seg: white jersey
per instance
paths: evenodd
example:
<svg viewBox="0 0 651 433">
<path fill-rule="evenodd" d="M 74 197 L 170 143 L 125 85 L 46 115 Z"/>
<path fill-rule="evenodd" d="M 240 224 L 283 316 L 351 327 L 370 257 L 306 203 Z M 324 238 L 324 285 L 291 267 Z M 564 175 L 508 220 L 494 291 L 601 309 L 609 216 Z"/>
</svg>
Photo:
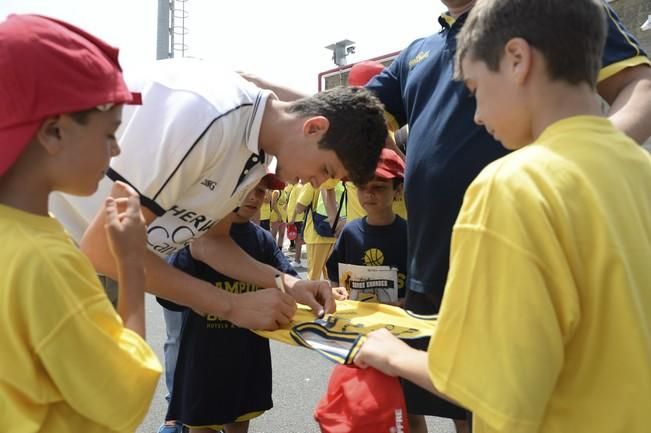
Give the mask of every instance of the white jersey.
<svg viewBox="0 0 651 433">
<path fill-rule="evenodd" d="M 125 106 L 122 125 L 117 134 L 122 153 L 112 159 L 107 177 L 101 182 L 97 192 L 92 197 L 77 197 L 56 193 L 50 198 L 50 209 L 77 241 L 101 206 L 115 180 L 124 180 L 140 192 L 142 204 L 158 216 L 148 225 L 148 243 L 151 250 L 161 256 L 166 256 L 185 246 L 238 207 L 245 196 L 267 172 L 274 158 L 259 151 L 259 133 L 266 102 L 271 92 L 258 88 L 231 71 L 225 71 L 205 61 L 193 59 L 171 59 L 157 62 L 151 69 L 138 71 L 141 78 L 126 77 L 130 90 L 142 92 L 143 106 Z"/>
</svg>

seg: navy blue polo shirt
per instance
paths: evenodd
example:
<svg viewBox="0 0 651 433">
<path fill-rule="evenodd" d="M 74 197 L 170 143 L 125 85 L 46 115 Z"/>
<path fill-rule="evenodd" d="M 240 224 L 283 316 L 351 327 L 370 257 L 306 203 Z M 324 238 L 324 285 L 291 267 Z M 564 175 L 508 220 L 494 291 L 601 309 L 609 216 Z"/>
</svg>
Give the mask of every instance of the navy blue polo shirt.
<svg viewBox="0 0 651 433">
<path fill-rule="evenodd" d="M 439 21 L 443 29 L 438 33 L 415 41 L 405 48 L 392 64 L 368 83 L 367 88 L 374 92 L 400 125 L 409 124 L 405 186 L 405 197 L 408 215 L 408 240 L 409 246 L 407 276 L 407 289 L 430 295 L 440 302 L 445 284 L 448 270 L 452 228 L 460 209 L 465 191 L 474 178 L 488 164 L 508 152 L 473 120 L 477 104 L 462 83 L 453 80 L 456 37 L 466 19 L 464 15 L 455 20 L 448 16 L 442 16 Z M 608 8 L 609 16 L 609 32 L 603 65 L 608 65 L 643 54 L 632 35 L 626 31 L 612 10 Z"/>
</svg>

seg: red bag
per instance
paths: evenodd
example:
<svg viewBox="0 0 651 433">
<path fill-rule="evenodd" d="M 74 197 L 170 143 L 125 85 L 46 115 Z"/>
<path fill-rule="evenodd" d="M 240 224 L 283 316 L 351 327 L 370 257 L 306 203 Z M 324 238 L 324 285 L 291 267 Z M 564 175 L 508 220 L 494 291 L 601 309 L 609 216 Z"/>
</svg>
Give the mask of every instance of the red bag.
<svg viewBox="0 0 651 433">
<path fill-rule="evenodd" d="M 290 241 L 296 239 L 297 237 L 298 231 L 296 225 L 292 223 L 293 224 L 288 224 L 286 229 L 287 237 Z"/>
<path fill-rule="evenodd" d="M 409 429 L 403 391 L 398 378 L 388 376 L 373 368 L 360 369 L 355 367 L 336 365 L 332 373 L 329 382 L 327 391 L 318 404 L 314 415 L 321 428 L 321 433 L 408 433 Z"/>
</svg>

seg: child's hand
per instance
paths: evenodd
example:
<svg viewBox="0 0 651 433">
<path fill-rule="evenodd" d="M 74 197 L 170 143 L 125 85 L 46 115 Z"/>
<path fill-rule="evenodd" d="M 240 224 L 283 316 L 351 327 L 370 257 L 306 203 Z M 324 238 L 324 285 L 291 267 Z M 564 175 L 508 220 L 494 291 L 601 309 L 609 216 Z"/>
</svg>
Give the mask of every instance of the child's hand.
<svg viewBox="0 0 651 433">
<path fill-rule="evenodd" d="M 333 297 L 337 300 L 342 301 L 348 299 L 349 296 L 347 291 L 345 287 L 332 287 L 332 289 Z"/>
<path fill-rule="evenodd" d="M 133 261 L 142 261 L 146 247 L 146 240 L 145 221 L 140 210 L 139 194 L 127 184 L 117 181 L 111 191 L 111 195 L 105 201 L 105 209 L 106 215 L 105 228 L 111 252 L 118 263 L 126 260 Z"/>
</svg>

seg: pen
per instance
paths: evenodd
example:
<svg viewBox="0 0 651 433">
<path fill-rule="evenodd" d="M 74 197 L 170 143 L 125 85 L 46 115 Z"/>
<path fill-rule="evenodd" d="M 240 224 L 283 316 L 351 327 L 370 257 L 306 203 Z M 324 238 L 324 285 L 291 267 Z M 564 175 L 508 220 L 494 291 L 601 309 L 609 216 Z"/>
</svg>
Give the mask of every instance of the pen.
<svg viewBox="0 0 651 433">
<path fill-rule="evenodd" d="M 283 280 L 281 275 L 280 274 L 276 274 L 274 278 L 277 288 L 278 288 L 282 291 L 280 292 L 286 293 L 286 292 Z"/>
</svg>

